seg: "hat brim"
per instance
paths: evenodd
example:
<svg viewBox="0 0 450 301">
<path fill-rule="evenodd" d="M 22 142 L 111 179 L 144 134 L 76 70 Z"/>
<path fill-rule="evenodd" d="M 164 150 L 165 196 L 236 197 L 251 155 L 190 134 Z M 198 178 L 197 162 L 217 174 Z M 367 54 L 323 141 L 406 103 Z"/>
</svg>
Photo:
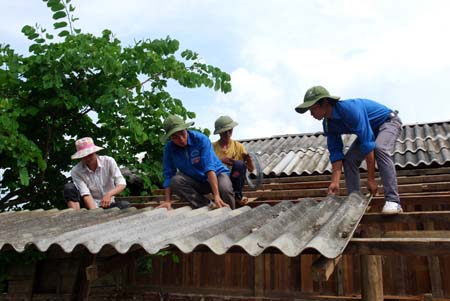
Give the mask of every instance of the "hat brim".
<svg viewBox="0 0 450 301">
<path fill-rule="evenodd" d="M 214 132 L 214 134 L 219 134 L 227 131 L 232 129 L 238 125 L 238 123 L 234 121 L 231 124 L 226 127 L 220 129 L 216 129 Z"/>
<path fill-rule="evenodd" d="M 308 101 L 304 102 L 296 107 L 295 110 L 298 113 L 302 114 L 308 111 L 311 106 L 312 106 L 320 100 L 329 98 L 330 99 L 337 100 L 337 101 L 341 98 L 338 96 L 325 96 L 323 97 L 319 97 L 315 99 Z"/>
<path fill-rule="evenodd" d="M 71 156 L 71 159 L 80 159 L 85 157 L 93 153 L 95 153 L 100 150 L 105 149 L 102 147 L 95 146 L 81 150 L 77 152 Z"/>
<path fill-rule="evenodd" d="M 170 131 L 160 138 L 160 140 L 163 144 L 164 143 L 175 133 L 182 130 L 186 129 L 190 127 L 195 123 L 193 122 L 188 122 L 182 125 L 177 126 L 170 130 Z"/>
</svg>

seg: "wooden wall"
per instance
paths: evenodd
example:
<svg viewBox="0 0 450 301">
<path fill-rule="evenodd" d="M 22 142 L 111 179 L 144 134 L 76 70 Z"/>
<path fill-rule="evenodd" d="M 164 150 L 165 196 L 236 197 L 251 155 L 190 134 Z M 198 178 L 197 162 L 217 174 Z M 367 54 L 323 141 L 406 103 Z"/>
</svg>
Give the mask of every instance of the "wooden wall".
<svg viewBox="0 0 450 301">
<path fill-rule="evenodd" d="M 121 255 L 103 251 L 94 258 L 85 250 L 78 250 L 65 255 L 61 250 L 53 249 L 48 252 L 48 258 L 29 268 L 15 267 L 11 270 L 8 293 L 0 296 L 1 300 L 78 300 L 83 292 L 89 294 L 89 300 L 291 300 L 295 298 L 299 300 L 361 300 L 361 272 L 360 255 L 345 253 L 328 281 L 313 281 L 311 266 L 320 255 L 306 254 L 293 258 L 280 254 L 266 254 L 256 257 L 237 252 L 218 256 L 209 251 L 185 254 L 175 251 L 179 258 L 179 263 L 174 262 L 170 257 L 153 257 L 153 270 L 151 274 L 142 272 L 136 261 L 143 255 L 138 252 Z M 406 251 L 404 256 L 382 256 L 383 283 L 385 299 L 394 300 L 424 300 L 424 295 L 432 293 L 441 300 L 450 298 L 450 256 L 409 256 Z M 404 171 L 399 174 L 402 204 L 406 212 L 446 211 L 450 210 L 450 168 Z M 374 225 L 382 234 L 397 231 L 450 230 L 449 220 L 440 222 L 379 223 Z M 321 175 L 302 179 L 314 189 L 306 188 L 289 178 L 279 180 L 278 184 L 289 182 L 286 187 L 280 185 L 280 190 L 287 189 L 292 192 L 292 185 L 297 187 L 299 193 L 326 193 L 326 177 Z M 99 271 L 98 278 L 87 282 L 85 275 L 86 267 L 93 264 L 110 268 Z M 380 212 L 383 198 L 378 196 L 371 203 L 371 212 Z M 265 199 L 260 202 L 277 203 L 276 199 Z M 274 196 L 286 199 L 282 192 L 278 191 Z M 266 195 L 263 191 L 254 196 L 261 198 Z M 260 204 L 257 199 L 251 205 Z M 368 225 L 362 224 L 360 231 Z"/>
</svg>

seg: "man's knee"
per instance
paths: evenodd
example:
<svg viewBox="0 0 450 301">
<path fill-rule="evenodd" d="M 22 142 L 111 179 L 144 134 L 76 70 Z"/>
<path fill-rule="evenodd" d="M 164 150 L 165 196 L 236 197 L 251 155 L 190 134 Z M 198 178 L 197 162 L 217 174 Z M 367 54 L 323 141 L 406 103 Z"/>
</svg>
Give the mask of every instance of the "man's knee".
<svg viewBox="0 0 450 301">
<path fill-rule="evenodd" d="M 186 180 L 183 175 L 177 174 L 173 176 L 170 181 L 170 185 L 169 185 L 171 190 L 174 191 L 186 185 Z"/>
<path fill-rule="evenodd" d="M 70 201 L 75 202 L 79 202 L 80 200 L 80 194 L 74 183 L 66 183 L 64 186 L 63 191 L 63 195 L 64 199 L 66 202 Z"/>
<path fill-rule="evenodd" d="M 232 167 L 231 174 L 232 177 L 239 177 L 243 175 L 245 175 L 246 170 L 246 166 L 244 162 L 240 160 L 235 160 Z"/>
<path fill-rule="evenodd" d="M 224 201 L 230 205 L 233 210 L 235 207 L 235 202 L 234 193 L 231 180 L 230 179 L 226 174 L 220 174 L 218 177 L 218 186 L 221 197 Z"/>
</svg>

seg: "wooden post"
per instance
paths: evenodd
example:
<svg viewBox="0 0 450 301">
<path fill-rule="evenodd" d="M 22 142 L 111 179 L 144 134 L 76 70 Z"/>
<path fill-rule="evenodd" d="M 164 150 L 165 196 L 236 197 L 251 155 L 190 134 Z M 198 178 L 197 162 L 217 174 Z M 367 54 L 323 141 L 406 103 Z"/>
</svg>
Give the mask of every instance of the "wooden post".
<svg viewBox="0 0 450 301">
<path fill-rule="evenodd" d="M 76 292 L 76 300 L 80 301 L 84 301 L 89 299 L 90 287 L 90 282 L 88 279 L 88 274 L 87 267 L 91 266 L 96 264 L 95 263 L 96 255 L 91 254 L 90 252 L 86 250 L 83 255 L 82 261 L 80 265 L 80 271 L 79 275 L 80 279 L 80 286 L 78 290 Z"/>
<path fill-rule="evenodd" d="M 371 255 L 360 255 L 361 265 L 361 290 L 362 300 L 369 301 L 383 301 L 384 299 L 382 271 L 381 256 Z M 377 229 L 371 227 L 367 227 L 366 231 L 363 232 L 363 237 L 370 237 L 379 236 L 380 231 Z"/>
<path fill-rule="evenodd" d="M 442 281 L 441 277 L 441 273 L 440 262 L 439 257 L 435 256 L 427 256 L 429 275 L 431 284 L 432 294 L 435 297 L 443 297 Z M 424 226 L 425 230 L 430 230 L 428 231 L 434 230 L 434 222 L 432 221 L 428 221 L 423 224 L 425 225 Z"/>
<path fill-rule="evenodd" d="M 335 269 L 336 271 L 336 283 L 337 295 L 339 296 L 343 296 L 344 294 L 344 283 L 343 266 L 343 260 L 340 260 L 337 265 Z"/>
<path fill-rule="evenodd" d="M 311 273 L 314 281 L 328 281 L 329 277 L 332 275 L 335 269 L 341 260 L 342 256 L 338 256 L 337 258 L 330 259 L 323 256 L 320 256 L 313 264 L 311 268 Z"/>
<path fill-rule="evenodd" d="M 261 255 L 254 257 L 254 296 L 259 297 L 265 296 L 264 295 L 264 290 L 265 268 L 265 256 L 266 255 L 262 254 Z"/>
</svg>

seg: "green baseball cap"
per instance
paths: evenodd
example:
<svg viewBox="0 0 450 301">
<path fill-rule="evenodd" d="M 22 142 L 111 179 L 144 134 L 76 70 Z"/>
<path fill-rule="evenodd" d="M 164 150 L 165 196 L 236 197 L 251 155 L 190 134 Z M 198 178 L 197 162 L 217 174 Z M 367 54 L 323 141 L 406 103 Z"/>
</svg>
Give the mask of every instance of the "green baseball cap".
<svg viewBox="0 0 450 301">
<path fill-rule="evenodd" d="M 189 122 L 185 123 L 180 117 L 174 115 L 170 115 L 164 120 L 163 125 L 164 131 L 167 133 L 162 137 L 160 138 L 161 142 L 165 143 L 171 136 L 172 135 L 177 132 L 188 128 L 194 124 L 194 122 Z"/>
<path fill-rule="evenodd" d="M 331 96 L 329 92 L 324 87 L 320 86 L 315 86 L 309 89 L 308 89 L 306 93 L 305 94 L 303 103 L 297 106 L 295 109 L 298 113 L 302 114 L 309 110 L 309 108 L 315 104 L 315 103 L 321 99 L 328 98 L 336 100 L 338 100 L 341 98 L 337 96 Z"/>
<path fill-rule="evenodd" d="M 220 116 L 215 122 L 215 129 L 214 134 L 219 134 L 227 131 L 233 128 L 238 125 L 238 123 L 234 121 L 231 117 L 227 116 Z"/>
</svg>

